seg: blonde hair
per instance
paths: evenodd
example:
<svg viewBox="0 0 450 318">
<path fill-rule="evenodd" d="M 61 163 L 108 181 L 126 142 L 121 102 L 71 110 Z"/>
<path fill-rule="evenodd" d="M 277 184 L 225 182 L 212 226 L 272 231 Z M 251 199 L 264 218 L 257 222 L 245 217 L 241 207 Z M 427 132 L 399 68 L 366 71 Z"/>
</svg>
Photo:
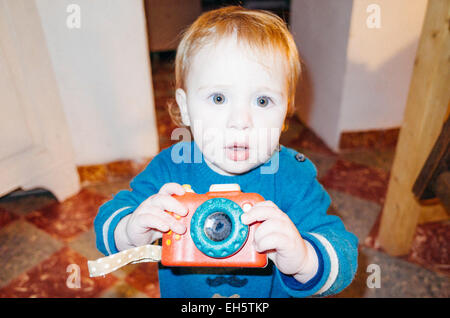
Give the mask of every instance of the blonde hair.
<svg viewBox="0 0 450 318">
<path fill-rule="evenodd" d="M 175 89 L 181 88 L 185 90 L 185 80 L 191 58 L 205 45 L 216 42 L 224 38 L 236 35 L 238 42 L 243 42 L 257 52 L 267 52 L 267 48 L 271 48 L 273 52 L 279 52 L 286 61 L 288 73 L 287 83 L 288 101 L 288 116 L 292 115 L 294 110 L 295 92 L 297 83 L 301 70 L 299 55 L 294 40 L 285 23 L 280 17 L 268 11 L 260 10 L 251 10 L 238 6 L 229 6 L 203 13 L 183 34 L 177 50 L 175 61 Z M 169 112 L 173 120 L 177 125 L 182 126 L 178 105 L 172 102 L 169 106 Z"/>
</svg>

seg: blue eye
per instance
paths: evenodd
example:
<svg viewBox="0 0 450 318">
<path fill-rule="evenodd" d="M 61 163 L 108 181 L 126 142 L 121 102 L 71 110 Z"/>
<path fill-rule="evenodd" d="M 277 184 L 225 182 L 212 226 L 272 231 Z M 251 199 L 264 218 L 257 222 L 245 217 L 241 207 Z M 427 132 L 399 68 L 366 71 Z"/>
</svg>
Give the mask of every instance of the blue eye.
<svg viewBox="0 0 450 318">
<path fill-rule="evenodd" d="M 224 103 L 225 101 L 225 97 L 224 95 L 219 93 L 216 93 L 212 95 L 212 98 L 214 103 L 219 105 Z"/>
<path fill-rule="evenodd" d="M 271 99 L 269 97 L 265 96 L 260 96 L 262 97 L 258 97 L 257 101 L 257 105 L 261 107 L 267 107 L 271 101 Z"/>
</svg>

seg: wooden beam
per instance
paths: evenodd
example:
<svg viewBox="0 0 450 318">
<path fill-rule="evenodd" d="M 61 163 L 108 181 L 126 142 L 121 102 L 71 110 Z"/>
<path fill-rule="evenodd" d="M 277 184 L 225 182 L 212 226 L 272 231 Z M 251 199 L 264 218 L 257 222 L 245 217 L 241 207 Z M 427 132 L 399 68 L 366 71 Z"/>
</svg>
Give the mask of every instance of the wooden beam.
<svg viewBox="0 0 450 318">
<path fill-rule="evenodd" d="M 450 39 L 449 34 L 450 12 L 450 0 L 429 0 L 415 61 L 403 123 L 401 130 L 391 173 L 385 204 L 380 223 L 380 227 L 377 240 L 379 244 L 389 255 L 404 255 L 409 252 L 411 244 L 422 207 L 415 198 L 412 189 L 414 183 L 440 133 L 441 128 L 444 121 L 450 96 Z"/>
</svg>

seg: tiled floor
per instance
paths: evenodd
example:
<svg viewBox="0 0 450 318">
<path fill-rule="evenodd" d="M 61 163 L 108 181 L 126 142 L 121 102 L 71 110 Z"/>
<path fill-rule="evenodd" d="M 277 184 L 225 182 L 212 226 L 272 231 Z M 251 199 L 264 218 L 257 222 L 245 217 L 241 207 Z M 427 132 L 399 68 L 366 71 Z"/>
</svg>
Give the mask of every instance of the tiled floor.
<svg viewBox="0 0 450 318">
<path fill-rule="evenodd" d="M 160 297 L 156 271 L 156 264 L 148 263 L 129 265 L 104 277 L 89 278 L 86 263 L 88 259 L 95 259 L 102 256 L 96 249 L 92 222 L 99 206 L 119 190 L 127 187 L 131 176 L 114 165 L 108 168 L 116 173 L 113 182 L 105 177 L 101 183 L 92 183 L 84 187 L 81 193 L 59 204 L 50 193 L 43 192 L 22 196 L 9 196 L 0 199 L 0 297 Z M 291 119 L 289 129 L 282 137 L 282 144 L 305 153 L 317 166 L 320 180 L 334 200 L 329 212 L 340 216 L 348 229 L 357 235 L 360 243 L 358 272 L 352 284 L 337 297 L 450 297 L 450 264 L 449 260 L 450 222 L 439 222 L 423 224 L 418 227 L 410 255 L 401 258 L 391 257 L 379 250 L 373 248 L 374 236 L 386 193 L 390 169 L 395 151 L 392 145 L 375 148 L 351 149 L 339 154 L 334 153 L 318 138 L 297 120 Z M 158 61 L 155 57 L 152 63 L 158 125 L 161 148 L 171 145 L 170 133 L 174 127 L 168 116 L 165 104 L 173 95 L 173 74 L 171 65 L 164 58 Z M 380 288 L 370 288 L 374 273 L 371 264 L 380 269 Z"/>
</svg>

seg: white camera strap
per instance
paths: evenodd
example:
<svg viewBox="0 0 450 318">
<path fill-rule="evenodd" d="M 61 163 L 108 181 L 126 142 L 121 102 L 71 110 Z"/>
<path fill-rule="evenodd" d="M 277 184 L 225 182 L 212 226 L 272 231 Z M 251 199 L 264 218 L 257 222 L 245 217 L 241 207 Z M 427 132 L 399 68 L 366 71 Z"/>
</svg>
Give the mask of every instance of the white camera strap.
<svg viewBox="0 0 450 318">
<path fill-rule="evenodd" d="M 159 262 L 161 259 L 161 246 L 157 245 L 146 245 L 133 248 L 92 261 L 88 261 L 88 266 L 90 277 L 102 276 L 110 273 L 128 264 L 132 264 L 144 262 Z"/>
</svg>

